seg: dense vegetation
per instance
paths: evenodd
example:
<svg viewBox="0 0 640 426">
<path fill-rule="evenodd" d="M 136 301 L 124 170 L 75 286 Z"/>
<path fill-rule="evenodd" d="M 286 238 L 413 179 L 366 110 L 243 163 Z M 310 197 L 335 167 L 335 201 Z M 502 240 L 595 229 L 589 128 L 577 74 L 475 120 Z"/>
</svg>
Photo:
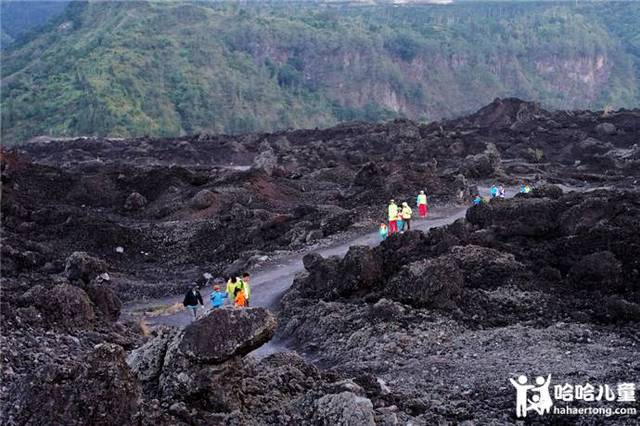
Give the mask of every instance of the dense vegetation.
<svg viewBox="0 0 640 426">
<path fill-rule="evenodd" d="M 469 3 L 440 6 L 367 6 L 357 7 L 272 3 L 248 4 L 151 2 L 71 2 L 65 11 L 40 32 L 24 37 L 2 52 L 2 138 L 16 143 L 37 134 L 135 136 L 144 134 L 163 136 L 202 132 L 234 133 L 281 128 L 327 126 L 343 120 L 385 120 L 399 115 L 426 121 L 472 111 L 499 96 L 520 96 L 556 108 L 628 107 L 637 105 L 640 97 L 640 42 L 636 23 L 640 21 L 640 5 L 632 3 L 601 4 L 547 3 Z"/>
<path fill-rule="evenodd" d="M 0 21 L 1 25 L 0 38 L 2 48 L 7 47 L 17 39 L 24 36 L 30 32 L 47 23 L 51 18 L 61 14 L 69 0 L 42 1 L 26 0 L 0 0 Z"/>
</svg>

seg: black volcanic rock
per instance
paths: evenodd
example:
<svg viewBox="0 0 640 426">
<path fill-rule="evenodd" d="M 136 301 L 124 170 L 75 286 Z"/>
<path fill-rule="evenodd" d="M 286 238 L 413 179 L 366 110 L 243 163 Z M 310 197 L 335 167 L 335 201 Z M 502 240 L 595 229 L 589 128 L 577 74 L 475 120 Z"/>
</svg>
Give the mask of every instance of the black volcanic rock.
<svg viewBox="0 0 640 426">
<path fill-rule="evenodd" d="M 245 309 L 221 309 L 213 310 L 203 317 L 186 327 L 178 346 L 179 350 L 188 357 L 202 363 L 219 363 L 235 356 L 242 356 L 261 346 L 271 339 L 275 331 L 276 321 L 272 314 L 264 308 L 249 308 Z"/>
</svg>

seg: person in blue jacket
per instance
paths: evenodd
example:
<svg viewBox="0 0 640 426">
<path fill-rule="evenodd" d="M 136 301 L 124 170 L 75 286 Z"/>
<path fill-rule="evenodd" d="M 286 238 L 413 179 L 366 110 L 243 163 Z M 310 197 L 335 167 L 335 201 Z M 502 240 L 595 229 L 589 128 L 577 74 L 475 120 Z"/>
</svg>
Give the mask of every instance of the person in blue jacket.
<svg viewBox="0 0 640 426">
<path fill-rule="evenodd" d="M 224 303 L 224 299 L 228 298 L 227 297 L 227 293 L 220 291 L 220 286 L 218 285 L 214 285 L 213 290 L 213 291 L 210 296 L 211 307 L 214 309 L 222 307 Z"/>
<path fill-rule="evenodd" d="M 483 200 L 482 199 L 478 193 L 474 198 L 473 200 L 473 204 L 476 205 L 481 205 Z"/>
</svg>

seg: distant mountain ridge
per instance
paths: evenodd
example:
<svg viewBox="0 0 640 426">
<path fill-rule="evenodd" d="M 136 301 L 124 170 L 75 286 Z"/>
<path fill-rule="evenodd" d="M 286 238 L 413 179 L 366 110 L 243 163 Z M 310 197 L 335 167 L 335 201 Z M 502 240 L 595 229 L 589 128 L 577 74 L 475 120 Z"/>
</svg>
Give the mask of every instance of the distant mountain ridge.
<svg viewBox="0 0 640 426">
<path fill-rule="evenodd" d="M 538 101 L 545 107 L 559 109 L 595 109 L 637 106 L 640 98 L 640 39 L 633 23 L 640 22 L 640 5 L 631 3 L 600 4 L 528 3 L 455 3 L 450 5 L 358 6 L 276 3 L 243 4 L 170 2 L 73 2 L 39 32 L 2 52 L 2 138 L 10 143 L 19 143 L 35 135 L 70 136 L 175 136 L 197 133 L 237 133 L 306 127 L 324 127 L 348 120 L 380 121 L 400 117 L 423 121 L 452 117 L 475 110 L 496 97 L 515 96 Z"/>
</svg>

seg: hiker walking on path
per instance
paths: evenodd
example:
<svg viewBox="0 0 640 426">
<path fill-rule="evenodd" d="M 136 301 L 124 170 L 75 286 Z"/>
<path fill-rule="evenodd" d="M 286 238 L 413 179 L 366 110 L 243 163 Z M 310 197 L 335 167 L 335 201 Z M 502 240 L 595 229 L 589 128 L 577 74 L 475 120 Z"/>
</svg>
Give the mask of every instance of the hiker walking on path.
<svg viewBox="0 0 640 426">
<path fill-rule="evenodd" d="M 183 305 L 193 314 L 193 320 L 197 319 L 198 304 L 204 306 L 203 300 L 201 295 L 198 289 L 198 286 L 194 284 L 194 286 L 186 293 L 183 301 Z"/>
<path fill-rule="evenodd" d="M 246 307 L 247 305 L 247 300 L 245 294 L 245 292 L 240 288 L 236 287 L 235 289 L 234 306 L 237 307 Z"/>
<path fill-rule="evenodd" d="M 226 291 L 227 295 L 227 299 L 229 302 L 229 304 L 233 305 L 234 303 L 236 291 L 237 287 L 238 288 L 242 289 L 242 281 L 237 278 L 238 277 L 233 276 L 232 275 L 227 282 Z"/>
<path fill-rule="evenodd" d="M 245 306 L 249 307 L 251 296 L 250 274 L 248 272 L 244 272 L 242 275 L 241 284 L 242 282 L 242 287 L 245 297 L 246 301 Z"/>
<path fill-rule="evenodd" d="M 405 230 L 410 230 L 411 228 L 411 220 L 413 212 L 407 202 L 403 202 L 402 206 L 402 211 L 401 211 L 404 224 L 406 224 L 403 226 L 407 229 Z"/>
<path fill-rule="evenodd" d="M 419 210 L 419 214 L 420 218 L 426 218 L 428 213 L 427 198 L 426 194 L 422 189 L 417 197 L 417 205 Z"/>
<path fill-rule="evenodd" d="M 378 230 L 381 239 L 384 240 L 388 237 L 388 228 L 386 224 L 385 223 L 381 223 L 379 227 L 379 232 Z"/>
<path fill-rule="evenodd" d="M 498 193 L 498 187 L 494 184 L 493 184 L 490 189 L 490 194 L 492 199 L 493 198 L 497 197 Z"/>
<path fill-rule="evenodd" d="M 210 301 L 212 310 L 213 309 L 220 308 L 224 305 L 224 300 L 228 297 L 226 292 L 222 292 L 219 285 L 215 284 L 213 287 L 213 290 L 210 296 Z"/>
<path fill-rule="evenodd" d="M 394 232 L 398 232 L 398 226 L 397 222 L 398 212 L 398 207 L 393 199 L 392 199 L 388 207 L 389 232 L 389 235 L 393 234 Z"/>
</svg>

